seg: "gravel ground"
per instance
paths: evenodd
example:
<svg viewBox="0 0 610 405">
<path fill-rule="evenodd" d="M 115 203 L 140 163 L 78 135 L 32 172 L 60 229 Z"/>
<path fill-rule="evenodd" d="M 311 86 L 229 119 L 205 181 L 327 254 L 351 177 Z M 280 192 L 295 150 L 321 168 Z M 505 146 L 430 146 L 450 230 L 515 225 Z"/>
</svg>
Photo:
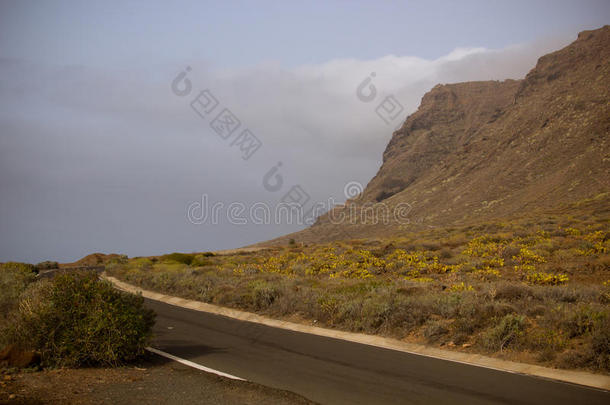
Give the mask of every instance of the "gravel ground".
<svg viewBox="0 0 610 405">
<path fill-rule="evenodd" d="M 233 380 L 206 373 L 154 355 L 150 355 L 136 366 L 116 368 L 62 369 L 38 371 L 23 371 L 3 369 L 0 378 L 0 404 L 131 404 L 135 403 L 158 404 L 197 403 L 202 404 L 310 404 L 314 403 L 293 393 L 270 388 L 253 383 Z"/>
</svg>

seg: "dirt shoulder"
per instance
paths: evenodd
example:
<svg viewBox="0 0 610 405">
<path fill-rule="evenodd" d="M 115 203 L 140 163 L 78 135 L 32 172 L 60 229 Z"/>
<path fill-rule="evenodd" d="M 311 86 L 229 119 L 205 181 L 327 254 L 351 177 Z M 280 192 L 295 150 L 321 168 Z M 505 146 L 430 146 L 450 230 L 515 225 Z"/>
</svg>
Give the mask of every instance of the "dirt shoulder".
<svg viewBox="0 0 610 405">
<path fill-rule="evenodd" d="M 206 373 L 151 354 L 135 366 L 117 368 L 63 369 L 26 372 L 3 369 L 0 376 L 0 404 L 131 404 L 137 402 L 151 404 L 184 403 L 261 404 L 313 404 L 304 398 L 293 393 L 266 387 L 249 382 L 232 380 Z"/>
</svg>

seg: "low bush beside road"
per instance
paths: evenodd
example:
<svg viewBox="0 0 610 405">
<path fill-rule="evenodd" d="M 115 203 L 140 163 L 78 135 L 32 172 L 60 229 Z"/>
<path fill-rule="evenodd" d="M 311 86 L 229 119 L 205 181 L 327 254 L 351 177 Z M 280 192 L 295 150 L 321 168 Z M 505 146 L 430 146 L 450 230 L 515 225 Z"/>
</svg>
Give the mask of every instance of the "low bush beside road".
<svg viewBox="0 0 610 405">
<path fill-rule="evenodd" d="M 72 367 L 97 365 L 114 366 L 133 360 L 143 353 L 151 337 L 155 314 L 143 306 L 143 298 L 115 290 L 110 283 L 99 279 L 95 272 L 79 271 L 62 273 L 49 280 L 37 280 L 31 268 L 26 265 L 2 264 L 0 268 L 2 315 L 1 319 L 0 346 L 6 348 L 5 353 L 16 350 L 34 353 L 38 356 L 43 366 L 67 366 Z"/>
</svg>

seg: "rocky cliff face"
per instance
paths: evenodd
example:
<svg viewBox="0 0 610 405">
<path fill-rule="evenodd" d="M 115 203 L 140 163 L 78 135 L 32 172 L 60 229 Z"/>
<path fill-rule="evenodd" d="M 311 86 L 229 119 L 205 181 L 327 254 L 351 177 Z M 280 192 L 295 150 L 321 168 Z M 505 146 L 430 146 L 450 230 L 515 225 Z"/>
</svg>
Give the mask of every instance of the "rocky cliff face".
<svg viewBox="0 0 610 405">
<path fill-rule="evenodd" d="M 510 80 L 503 82 L 475 82 L 446 85 L 438 85 L 425 95 L 417 112 L 410 116 L 399 131 L 395 132 L 384 153 L 382 166 L 377 174 L 368 185 L 362 197 L 367 201 L 383 201 L 411 187 L 421 183 L 432 173 L 444 176 L 443 180 L 448 180 L 446 174 L 439 173 L 455 163 L 456 152 L 463 153 L 478 139 L 482 125 L 496 121 L 512 103 L 521 82 Z"/>
<path fill-rule="evenodd" d="M 468 223 L 495 218 L 508 218 L 566 206 L 591 198 L 598 202 L 598 209 L 608 210 L 610 181 L 610 26 L 580 33 L 577 40 L 565 48 L 540 58 L 536 66 L 523 80 L 491 81 L 438 85 L 425 95 L 417 112 L 408 117 L 401 129 L 395 132 L 384 153 L 382 166 L 360 197 L 350 203 L 361 205 L 382 203 L 391 208 L 406 203 L 411 205 L 412 222 L 437 226 Z M 346 230 L 351 237 L 375 236 L 405 228 L 396 223 L 371 225 L 363 223 L 341 225 L 331 224 L 327 215 L 320 218 L 315 226 L 290 237 L 308 241 L 339 239 L 346 236 Z"/>
</svg>

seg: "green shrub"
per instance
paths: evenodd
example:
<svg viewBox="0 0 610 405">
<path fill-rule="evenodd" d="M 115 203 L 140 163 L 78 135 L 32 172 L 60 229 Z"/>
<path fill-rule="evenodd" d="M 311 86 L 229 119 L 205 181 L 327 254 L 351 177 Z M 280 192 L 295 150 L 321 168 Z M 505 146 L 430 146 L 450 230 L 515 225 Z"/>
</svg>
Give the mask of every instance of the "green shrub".
<svg viewBox="0 0 610 405">
<path fill-rule="evenodd" d="M 596 310 L 589 305 L 584 304 L 579 306 L 569 315 L 568 319 L 562 322 L 562 326 L 567 331 L 569 338 L 577 337 L 586 334 L 591 333 L 604 317 L 605 317 L 606 313 L 600 310 Z"/>
<path fill-rule="evenodd" d="M 107 261 L 106 265 L 109 266 L 107 265 L 127 264 L 128 262 L 128 256 L 123 254 L 111 258 Z"/>
<path fill-rule="evenodd" d="M 374 295 L 364 300 L 362 307 L 362 322 L 367 328 L 367 330 L 376 331 L 389 320 L 390 317 L 393 312 L 393 301 L 386 296 L 380 294 L 378 295 Z"/>
<path fill-rule="evenodd" d="M 520 315 L 510 314 L 503 317 L 497 325 L 490 328 L 482 334 L 482 344 L 486 349 L 494 351 L 500 350 L 501 351 L 522 336 L 525 328 L 525 317 Z"/>
<path fill-rule="evenodd" d="M 14 344 L 24 349 L 35 350 L 40 353 L 43 366 L 60 366 L 107 365 L 114 366 L 132 360 L 143 353 L 150 339 L 154 322 L 154 312 L 143 307 L 144 302 L 142 297 L 115 290 L 109 282 L 99 280 L 94 272 L 77 272 L 57 275 L 52 281 L 44 280 L 33 284 L 22 296 L 18 310 L 14 313 L 12 322 L 3 335 L 4 343 Z"/>
<path fill-rule="evenodd" d="M 161 256 L 161 260 L 164 261 L 170 261 L 184 264 L 189 265 L 192 263 L 195 256 L 194 254 L 176 253 L 172 253 L 165 255 Z"/>
<path fill-rule="evenodd" d="M 593 356 L 593 363 L 594 367 L 607 371 L 610 371 L 610 317 L 606 314 L 601 319 L 597 319 L 591 332 L 592 338 L 591 347 Z"/>
<path fill-rule="evenodd" d="M 428 342 L 435 342 L 441 339 L 445 335 L 450 331 L 446 326 L 444 322 L 436 320 L 427 323 L 423 331 L 424 336 Z"/>
<path fill-rule="evenodd" d="M 19 296 L 23 293 L 29 284 L 35 280 L 36 276 L 34 270 L 34 266 L 23 263 L 10 262 L 6 263 L 0 264 L 0 313 L 4 316 L 12 309 L 17 306 Z"/>
<path fill-rule="evenodd" d="M 278 287 L 267 282 L 263 280 L 256 280 L 250 283 L 250 287 L 252 290 L 252 301 L 256 309 L 264 309 L 269 307 L 280 295 L 280 291 Z"/>
<path fill-rule="evenodd" d="M 561 331 L 552 329 L 540 328 L 539 327 L 529 331 L 523 338 L 523 342 L 526 347 L 537 354 L 538 361 L 551 361 L 568 346 L 568 337 Z"/>
<path fill-rule="evenodd" d="M 7 271 L 15 271 L 27 273 L 35 273 L 36 269 L 34 265 L 28 263 L 14 262 L 8 262 L 0 264 L 0 270 Z"/>
<path fill-rule="evenodd" d="M 327 293 L 322 295 L 317 298 L 317 305 L 315 314 L 316 319 L 326 322 L 332 322 L 332 321 L 339 309 L 340 305 L 336 297 L 335 297 Z"/>
<path fill-rule="evenodd" d="M 472 335 L 475 331 L 477 327 L 477 323 L 473 318 L 467 317 L 460 317 L 453 321 L 451 327 L 455 335 L 464 335 L 468 336 Z"/>
<path fill-rule="evenodd" d="M 500 300 L 515 301 L 530 297 L 532 296 L 532 288 L 528 286 L 523 284 L 509 283 L 503 283 L 497 284 L 495 298 Z"/>
<path fill-rule="evenodd" d="M 194 256 L 190 264 L 188 265 L 198 267 L 208 266 L 213 264 L 213 260 L 209 259 L 210 256 L 204 253 L 205 254 L 198 254 Z"/>
<path fill-rule="evenodd" d="M 35 265 L 35 269 L 38 271 L 43 270 L 57 269 L 60 267 L 59 266 L 58 262 L 54 261 L 44 261 Z"/>
<path fill-rule="evenodd" d="M 588 366 L 592 361 L 592 354 L 590 351 L 586 351 L 575 349 L 569 349 L 557 355 L 557 363 L 559 367 L 564 368 L 583 368 Z"/>
</svg>

